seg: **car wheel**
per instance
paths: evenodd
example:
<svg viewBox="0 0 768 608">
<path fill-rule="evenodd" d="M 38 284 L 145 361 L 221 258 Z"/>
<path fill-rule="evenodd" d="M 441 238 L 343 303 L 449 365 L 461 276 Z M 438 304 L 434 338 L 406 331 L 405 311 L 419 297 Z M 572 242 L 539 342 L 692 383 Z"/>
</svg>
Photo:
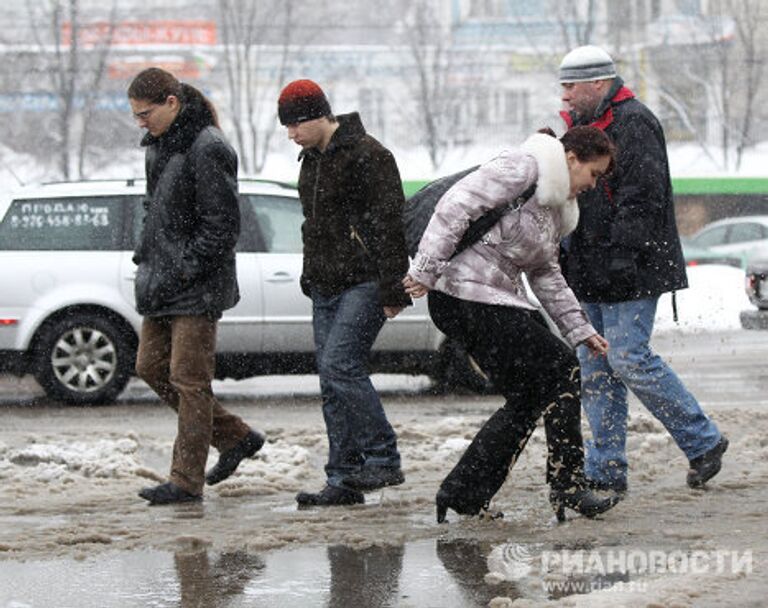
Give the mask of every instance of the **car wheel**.
<svg viewBox="0 0 768 608">
<path fill-rule="evenodd" d="M 104 317 L 88 315 L 80 313 L 63 317 L 46 325 L 40 333 L 35 354 L 35 377 L 50 398 L 70 404 L 101 404 L 113 402 L 128 382 L 135 355 L 123 329 L 115 322 Z"/>
<path fill-rule="evenodd" d="M 483 394 L 490 394 L 494 392 L 492 385 L 486 374 L 482 371 L 474 360 L 459 343 L 449 340 L 445 340 L 440 350 L 438 361 L 435 371 L 431 376 L 434 383 L 432 389 L 439 393 L 452 393 L 473 392 Z"/>
</svg>

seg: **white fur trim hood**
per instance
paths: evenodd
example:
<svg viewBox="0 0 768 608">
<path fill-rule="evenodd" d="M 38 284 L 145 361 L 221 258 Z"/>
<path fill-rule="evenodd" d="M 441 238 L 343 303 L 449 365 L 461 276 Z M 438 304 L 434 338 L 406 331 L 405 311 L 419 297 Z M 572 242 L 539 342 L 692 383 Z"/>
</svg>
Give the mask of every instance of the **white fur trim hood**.
<svg viewBox="0 0 768 608">
<path fill-rule="evenodd" d="M 558 139 L 546 134 L 538 133 L 529 137 L 520 148 L 526 152 L 532 155 L 536 161 L 538 170 L 538 176 L 536 194 L 536 200 L 539 205 L 559 210 L 562 236 L 566 236 L 575 230 L 578 223 L 579 215 L 578 205 L 575 198 L 570 197 L 570 178 L 563 145 Z"/>
</svg>

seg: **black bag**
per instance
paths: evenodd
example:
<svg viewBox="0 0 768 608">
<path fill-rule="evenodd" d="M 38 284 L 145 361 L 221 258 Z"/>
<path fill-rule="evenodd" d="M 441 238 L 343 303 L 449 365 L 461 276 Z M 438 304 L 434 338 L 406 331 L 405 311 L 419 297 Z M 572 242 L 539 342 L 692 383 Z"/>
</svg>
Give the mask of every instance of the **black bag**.
<svg viewBox="0 0 768 608">
<path fill-rule="evenodd" d="M 479 168 L 479 165 L 435 180 L 425 185 L 407 200 L 403 210 L 403 221 L 408 254 L 412 259 L 416 255 L 420 241 L 434 212 L 436 205 L 445 193 L 457 182 Z M 470 223 L 466 231 L 457 245 L 453 257 L 480 240 L 490 229 L 507 211 L 519 208 L 535 193 L 537 183 L 534 183 L 519 197 L 512 203 L 505 206 L 495 208 L 476 220 Z"/>
</svg>

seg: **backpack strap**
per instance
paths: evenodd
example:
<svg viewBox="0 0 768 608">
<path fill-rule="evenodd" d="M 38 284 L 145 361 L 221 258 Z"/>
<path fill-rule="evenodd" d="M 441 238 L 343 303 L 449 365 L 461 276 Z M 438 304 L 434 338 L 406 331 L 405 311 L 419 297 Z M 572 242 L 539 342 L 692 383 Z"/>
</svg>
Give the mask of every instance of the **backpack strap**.
<svg viewBox="0 0 768 608">
<path fill-rule="evenodd" d="M 677 304 L 676 291 L 672 291 L 671 296 L 671 300 L 673 315 L 673 320 L 675 324 L 679 324 L 678 308 Z"/>
<path fill-rule="evenodd" d="M 521 208 L 534 194 L 537 188 L 537 183 L 534 182 L 522 193 L 511 202 L 505 205 L 493 209 L 475 221 L 471 223 L 459 242 L 451 258 L 451 259 L 476 243 L 509 211 L 515 211 Z"/>
</svg>

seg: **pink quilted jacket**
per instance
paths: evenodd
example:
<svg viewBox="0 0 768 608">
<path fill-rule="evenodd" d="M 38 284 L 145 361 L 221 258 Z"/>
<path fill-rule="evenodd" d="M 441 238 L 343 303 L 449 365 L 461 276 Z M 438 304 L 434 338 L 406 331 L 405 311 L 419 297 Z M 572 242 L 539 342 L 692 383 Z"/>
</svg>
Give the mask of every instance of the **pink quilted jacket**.
<svg viewBox="0 0 768 608">
<path fill-rule="evenodd" d="M 569 177 L 563 146 L 555 137 L 536 133 L 519 148 L 507 150 L 458 182 L 440 200 L 419 245 L 419 250 L 410 267 L 409 274 L 424 285 L 464 300 L 532 309 L 522 277 L 524 272 L 535 295 L 569 344 L 574 346 L 596 333 L 562 275 L 558 262 L 559 241 L 573 231 L 578 221 L 578 208 L 575 198 L 569 198 Z M 507 212 L 478 243 L 450 259 L 469 222 L 478 218 L 492 208 L 507 204 L 523 193 L 533 182 L 537 183 L 536 192 L 520 210 Z"/>
</svg>

